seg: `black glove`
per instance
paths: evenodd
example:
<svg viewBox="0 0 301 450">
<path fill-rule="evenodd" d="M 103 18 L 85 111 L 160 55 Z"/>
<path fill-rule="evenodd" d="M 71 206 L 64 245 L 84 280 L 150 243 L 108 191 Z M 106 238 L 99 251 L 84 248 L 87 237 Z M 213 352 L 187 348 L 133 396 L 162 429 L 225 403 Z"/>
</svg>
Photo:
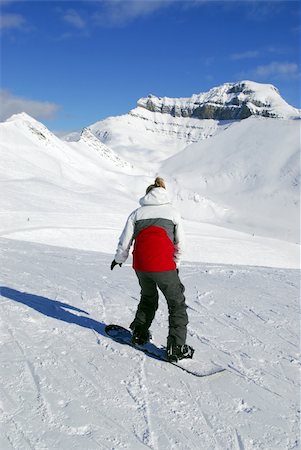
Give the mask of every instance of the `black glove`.
<svg viewBox="0 0 301 450">
<path fill-rule="evenodd" d="M 117 263 L 114 259 L 111 264 L 111 270 L 113 270 L 116 265 L 119 265 L 121 268 L 122 264 L 123 263 Z"/>
</svg>

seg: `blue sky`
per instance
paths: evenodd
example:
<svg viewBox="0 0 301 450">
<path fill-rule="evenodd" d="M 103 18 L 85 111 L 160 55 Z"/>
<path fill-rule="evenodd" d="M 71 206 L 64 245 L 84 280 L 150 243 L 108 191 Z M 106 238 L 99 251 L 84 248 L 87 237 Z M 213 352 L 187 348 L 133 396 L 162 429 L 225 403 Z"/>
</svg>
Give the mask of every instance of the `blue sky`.
<svg viewBox="0 0 301 450">
<path fill-rule="evenodd" d="M 0 32 L 1 36 L 1 104 L 0 121 L 15 112 L 24 110 L 47 125 L 50 129 L 61 132 L 76 130 L 111 115 L 123 114 L 134 108 L 138 99 L 149 94 L 173 97 L 189 97 L 193 94 L 206 91 L 223 83 L 247 79 L 276 85 L 283 97 L 292 105 L 300 107 L 300 3 L 296 1 L 245 1 L 159 0 L 61 1 L 32 1 L 0 0 L 1 10 Z"/>
</svg>

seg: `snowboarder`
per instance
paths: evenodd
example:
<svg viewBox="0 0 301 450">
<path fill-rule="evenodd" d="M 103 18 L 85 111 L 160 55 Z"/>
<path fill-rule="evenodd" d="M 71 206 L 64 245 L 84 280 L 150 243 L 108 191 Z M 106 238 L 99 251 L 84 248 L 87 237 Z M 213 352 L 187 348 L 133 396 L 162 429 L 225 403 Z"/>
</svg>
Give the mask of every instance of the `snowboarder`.
<svg viewBox="0 0 301 450">
<path fill-rule="evenodd" d="M 158 305 L 158 293 L 157 286 L 161 290 L 167 301 L 169 313 L 169 331 L 167 341 L 167 357 L 171 360 L 175 360 L 192 357 L 194 350 L 186 344 L 186 340 L 188 319 L 185 302 L 184 287 L 179 278 L 178 271 L 184 238 L 183 233 L 180 214 L 172 205 L 167 193 L 164 180 L 158 176 L 154 183 L 146 188 L 146 195 L 140 199 L 140 207 L 131 213 L 120 237 L 116 253 L 111 265 L 111 271 L 117 265 L 122 265 L 127 259 L 132 244 L 134 241 L 133 258 L 133 267 L 136 272 L 141 289 L 141 297 L 135 317 L 129 328 L 133 331 L 132 343 L 142 345 L 149 341 L 150 337 L 149 329 L 154 318 Z"/>
</svg>

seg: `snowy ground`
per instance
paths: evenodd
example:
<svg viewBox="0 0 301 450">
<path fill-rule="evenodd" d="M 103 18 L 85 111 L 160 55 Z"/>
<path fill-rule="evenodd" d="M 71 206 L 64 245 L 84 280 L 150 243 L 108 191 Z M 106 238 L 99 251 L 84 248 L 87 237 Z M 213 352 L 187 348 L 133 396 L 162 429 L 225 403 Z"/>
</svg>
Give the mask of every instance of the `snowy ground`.
<svg viewBox="0 0 301 450">
<path fill-rule="evenodd" d="M 0 238 L 1 272 L 0 322 L 1 326 L 0 381 L 0 448 L 4 450 L 47 449 L 63 450 L 126 449 L 162 449 L 281 450 L 300 448 L 298 421 L 300 412 L 299 394 L 300 355 L 298 317 L 299 271 L 291 269 L 254 267 L 243 265 L 184 262 L 180 274 L 186 288 L 189 317 L 188 342 L 195 347 L 197 358 L 211 358 L 226 367 L 227 371 L 208 378 L 198 379 L 170 365 L 152 359 L 129 347 L 123 347 L 103 334 L 105 324 L 115 322 L 127 326 L 132 318 L 138 302 L 139 292 L 134 273 L 129 265 L 109 271 L 111 256 L 107 254 Z M 165 344 L 167 325 L 167 308 L 162 298 L 152 329 L 155 344 Z"/>
</svg>

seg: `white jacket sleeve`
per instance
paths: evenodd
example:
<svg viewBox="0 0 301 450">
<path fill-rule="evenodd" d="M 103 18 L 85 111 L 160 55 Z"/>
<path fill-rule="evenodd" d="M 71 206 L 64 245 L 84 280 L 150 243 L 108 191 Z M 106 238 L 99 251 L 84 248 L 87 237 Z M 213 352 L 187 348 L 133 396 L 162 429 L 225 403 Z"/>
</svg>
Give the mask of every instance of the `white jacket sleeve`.
<svg viewBox="0 0 301 450">
<path fill-rule="evenodd" d="M 177 268 L 178 268 L 184 252 L 185 242 L 185 236 L 182 224 L 182 220 L 180 216 L 181 215 L 178 215 L 175 221 L 175 239 L 174 244 L 175 248 L 174 259 L 176 263 Z"/>
<path fill-rule="evenodd" d="M 125 262 L 128 257 L 131 246 L 133 241 L 134 228 L 136 212 L 135 210 L 128 218 L 126 224 L 120 237 L 119 240 L 115 256 L 114 258 L 117 263 L 121 263 Z"/>
</svg>

